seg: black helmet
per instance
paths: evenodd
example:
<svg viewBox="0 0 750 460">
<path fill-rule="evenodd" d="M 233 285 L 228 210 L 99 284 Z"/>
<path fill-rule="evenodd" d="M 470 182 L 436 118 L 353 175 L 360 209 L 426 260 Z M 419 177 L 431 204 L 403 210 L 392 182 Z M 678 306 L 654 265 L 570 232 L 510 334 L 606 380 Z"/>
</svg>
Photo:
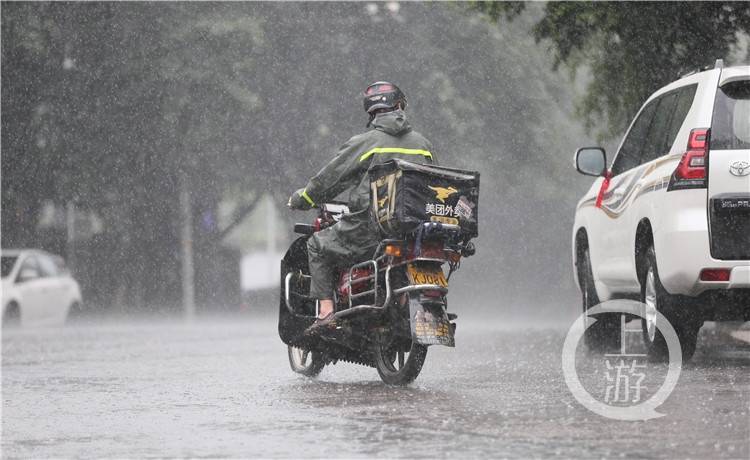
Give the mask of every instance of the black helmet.
<svg viewBox="0 0 750 460">
<path fill-rule="evenodd" d="M 373 115 L 377 109 L 396 109 L 400 103 L 402 109 L 406 109 L 407 99 L 403 92 L 395 85 L 389 82 L 383 81 L 379 81 L 369 85 L 364 93 L 364 108 L 367 113 Z"/>
</svg>

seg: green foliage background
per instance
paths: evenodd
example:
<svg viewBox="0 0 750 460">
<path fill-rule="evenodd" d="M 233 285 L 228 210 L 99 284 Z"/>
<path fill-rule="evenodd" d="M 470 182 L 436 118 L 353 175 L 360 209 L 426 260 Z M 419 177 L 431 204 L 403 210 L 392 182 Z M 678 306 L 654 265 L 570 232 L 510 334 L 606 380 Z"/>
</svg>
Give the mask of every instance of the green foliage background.
<svg viewBox="0 0 750 460">
<path fill-rule="evenodd" d="M 548 4 L 478 3 L 470 6 L 440 3 L 403 3 L 390 11 L 385 3 L 168 3 L 164 2 L 2 3 L 2 246 L 40 246 L 65 255 L 65 229 L 45 229 L 37 225 L 45 203 L 74 204 L 103 221 L 102 231 L 77 244 L 75 269 L 90 304 L 127 310 L 176 307 L 180 303 L 178 177 L 184 174 L 191 184 L 199 302 L 205 306 L 236 302 L 238 255 L 221 246 L 222 229 L 216 223 L 220 207 L 231 202 L 240 210 L 268 191 L 282 210 L 288 194 L 322 166 L 345 139 L 365 129 L 359 93 L 372 80 L 389 79 L 399 84 L 409 95 L 412 122 L 435 143 L 442 163 L 482 171 L 482 219 L 477 256 L 465 263 L 455 291 L 465 305 L 501 302 L 506 309 L 576 297 L 570 274 L 569 235 L 575 201 L 591 182 L 573 174 L 569 161 L 574 148 L 591 142 L 582 128 L 617 133 L 652 89 L 683 71 L 723 56 L 747 25 L 747 4 L 621 4 L 553 3 Z M 575 87 L 588 80 L 584 97 L 574 107 Z M 582 70 L 574 82 L 556 66 Z M 549 289 L 537 289 L 541 278 Z"/>
<path fill-rule="evenodd" d="M 732 63 L 728 58 L 730 49 L 738 44 L 744 33 L 745 45 L 750 27 L 750 2 L 550 2 L 545 5 L 543 15 L 533 26 L 533 34 L 539 44 L 546 47 L 553 56 L 555 68 L 562 65 L 573 71 L 584 69 L 592 75 L 585 92 L 576 105 L 576 111 L 588 130 L 600 127 L 599 137 L 610 139 L 623 133 L 637 111 L 650 94 L 687 72 L 713 65 L 715 60 L 722 58 Z M 514 19 L 523 14 L 526 4 L 517 2 L 470 2 L 468 9 L 482 13 L 498 24 Z M 747 53 L 737 61 L 747 63 Z"/>
</svg>

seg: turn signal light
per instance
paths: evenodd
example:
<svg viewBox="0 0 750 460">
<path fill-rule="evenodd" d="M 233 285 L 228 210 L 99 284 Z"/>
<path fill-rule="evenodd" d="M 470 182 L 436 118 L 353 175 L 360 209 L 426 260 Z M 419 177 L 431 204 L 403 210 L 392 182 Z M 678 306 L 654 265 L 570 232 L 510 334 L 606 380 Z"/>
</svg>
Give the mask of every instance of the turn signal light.
<svg viewBox="0 0 750 460">
<path fill-rule="evenodd" d="M 385 251 L 384 251 L 386 255 L 396 257 L 401 257 L 402 253 L 402 250 L 400 245 L 392 244 L 387 244 L 385 247 Z"/>
<path fill-rule="evenodd" d="M 700 276 L 700 281 L 719 282 L 728 282 L 730 279 L 730 269 L 724 268 L 713 268 L 715 269 L 706 268 L 701 271 Z"/>
</svg>

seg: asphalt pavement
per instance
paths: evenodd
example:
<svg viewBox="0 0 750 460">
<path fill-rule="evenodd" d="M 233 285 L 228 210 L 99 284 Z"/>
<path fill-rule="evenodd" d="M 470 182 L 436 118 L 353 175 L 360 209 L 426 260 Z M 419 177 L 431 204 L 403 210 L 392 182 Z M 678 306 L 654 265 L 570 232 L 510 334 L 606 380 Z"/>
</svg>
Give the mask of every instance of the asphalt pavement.
<svg viewBox="0 0 750 460">
<path fill-rule="evenodd" d="M 592 413 L 575 400 L 564 381 L 560 360 L 566 325 L 542 328 L 529 324 L 508 324 L 500 319 L 459 325 L 456 349 L 431 347 L 423 372 L 413 385 L 401 389 L 383 385 L 374 369 L 343 363 L 327 367 L 315 381 L 291 373 L 273 318 L 232 317 L 199 319 L 190 323 L 161 319 L 120 319 L 48 329 L 19 329 L 2 332 L 2 458 L 117 457 L 394 457 L 729 458 L 750 458 L 750 346 L 745 341 L 748 332 L 707 327 L 703 330 L 694 362 L 684 365 L 676 388 L 659 411 L 667 415 L 647 421 L 629 422 L 613 420 Z M 593 392 L 606 390 L 602 357 L 583 358 L 582 378 Z"/>
</svg>

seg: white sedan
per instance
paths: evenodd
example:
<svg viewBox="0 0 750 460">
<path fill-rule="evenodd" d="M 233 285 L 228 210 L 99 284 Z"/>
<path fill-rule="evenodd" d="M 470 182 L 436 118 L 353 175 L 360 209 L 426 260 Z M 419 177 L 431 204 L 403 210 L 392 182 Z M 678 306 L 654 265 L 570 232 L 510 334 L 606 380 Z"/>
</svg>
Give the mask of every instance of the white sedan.
<svg viewBox="0 0 750 460">
<path fill-rule="evenodd" d="M 64 323 L 70 311 L 80 308 L 82 300 L 79 285 L 66 269 L 62 258 L 39 250 L 25 249 L 21 250 L 1 250 L 2 300 L 2 318 L 3 326 L 14 323 L 37 326 L 60 324 Z"/>
</svg>

